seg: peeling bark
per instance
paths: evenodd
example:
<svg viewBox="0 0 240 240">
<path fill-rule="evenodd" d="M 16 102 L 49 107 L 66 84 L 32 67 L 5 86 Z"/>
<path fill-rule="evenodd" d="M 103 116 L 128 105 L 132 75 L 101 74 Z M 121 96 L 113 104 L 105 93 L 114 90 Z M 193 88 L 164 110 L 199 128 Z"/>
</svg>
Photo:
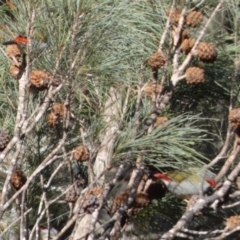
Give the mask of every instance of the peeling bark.
<svg viewBox="0 0 240 240">
<path fill-rule="evenodd" d="M 100 176 L 109 166 L 111 163 L 111 159 L 113 151 L 115 140 L 117 136 L 117 132 L 119 131 L 119 126 L 118 119 L 120 119 L 121 99 L 121 95 L 117 88 L 111 87 L 110 89 L 109 96 L 106 102 L 105 107 L 103 114 L 103 119 L 106 123 L 106 127 L 104 133 L 102 134 L 101 141 L 101 145 L 95 161 L 93 169 L 95 174 L 96 178 L 100 177 L 98 181 L 99 184 L 102 185 L 104 181 L 104 175 Z"/>
</svg>

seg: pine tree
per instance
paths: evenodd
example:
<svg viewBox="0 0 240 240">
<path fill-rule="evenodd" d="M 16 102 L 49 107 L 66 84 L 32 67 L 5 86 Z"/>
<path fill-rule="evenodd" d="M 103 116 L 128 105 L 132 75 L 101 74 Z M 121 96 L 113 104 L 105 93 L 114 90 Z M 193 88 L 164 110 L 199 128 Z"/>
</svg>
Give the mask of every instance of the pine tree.
<svg viewBox="0 0 240 240">
<path fill-rule="evenodd" d="M 238 183 L 239 125 L 238 91 L 239 59 L 238 41 L 239 1 L 116 1 L 112 0 L 54 1 L 47 0 L 33 1 L 7 0 L 0 3 L 0 26 L 1 54 L 0 120 L 2 127 L 0 134 L 0 177 L 1 181 L 0 228 L 2 239 L 46 239 L 50 236 L 57 239 L 172 239 L 179 236 L 185 238 L 234 237 L 238 229 L 239 213 L 232 201 L 237 204 Z M 187 204 L 168 192 L 164 184 L 152 176 L 152 172 L 186 171 L 196 167 L 200 168 L 207 167 L 214 173 L 218 187 L 198 196 L 193 196 Z"/>
</svg>

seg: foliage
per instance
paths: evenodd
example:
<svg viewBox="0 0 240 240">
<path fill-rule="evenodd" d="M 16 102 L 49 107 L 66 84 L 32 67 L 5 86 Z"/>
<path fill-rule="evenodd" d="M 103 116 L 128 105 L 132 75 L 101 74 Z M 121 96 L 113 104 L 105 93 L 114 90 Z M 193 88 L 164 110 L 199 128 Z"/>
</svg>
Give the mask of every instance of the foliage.
<svg viewBox="0 0 240 240">
<path fill-rule="evenodd" d="M 219 1 L 204 1 L 198 8 L 204 15 L 204 24 L 190 31 L 196 39 L 209 18 L 212 20 L 199 41 L 215 42 L 217 48 L 218 56 L 216 61 L 212 64 L 200 62 L 195 55 L 186 67 L 195 66 L 205 69 L 205 84 L 190 85 L 185 82 L 184 71 L 179 70 L 181 65 L 186 58 L 179 50 L 172 37 L 174 24 L 167 26 L 168 18 L 166 12 L 174 2 L 178 10 L 194 8 L 200 1 L 147 1 L 85 0 L 81 1 L 61 0 L 52 1 L 48 0 L 33 1 L 21 0 L 1 1 L 0 10 L 0 38 L 2 42 L 9 41 L 20 34 L 30 39 L 30 44 L 20 46 L 23 52 L 18 63 L 26 63 L 23 74 L 18 80 L 13 79 L 9 70 L 11 65 L 16 64 L 11 57 L 6 55 L 6 46 L 0 46 L 0 121 L 2 128 L 8 130 L 11 138 L 8 145 L 0 155 L 1 171 L 2 202 L 0 206 L 1 228 L 3 235 L 18 231 L 20 239 L 24 239 L 24 231 L 33 225 L 33 230 L 29 232 L 31 240 L 38 235 L 37 227 L 44 224 L 49 230 L 51 225 L 60 231 L 64 229 L 63 239 L 67 239 L 71 234 L 79 237 L 76 230 L 85 216 L 100 212 L 101 208 L 111 209 L 118 194 L 123 192 L 136 194 L 137 189 L 132 183 L 136 166 L 161 171 L 179 170 L 206 165 L 212 166 L 212 160 L 217 156 L 223 159 L 235 149 L 232 138 L 227 137 L 231 132 L 228 121 L 229 109 L 239 106 L 239 4 L 237 0 L 225 1 L 215 17 L 211 15 Z M 185 211 L 185 204 L 169 193 L 159 200 L 152 200 L 150 205 L 133 216 L 128 213 L 134 206 L 132 196 L 120 206 L 129 210 L 124 212 L 130 218 L 125 224 L 133 224 L 133 234 L 151 238 L 148 232 L 159 237 L 172 228 Z M 224 229 L 224 218 L 239 214 L 237 209 L 212 211 L 210 206 L 204 206 L 203 215 L 195 215 L 187 227 L 197 231 L 212 231 L 217 229 L 210 223 L 218 223 L 218 228 Z M 46 71 L 51 75 L 51 80 L 43 91 L 38 91 L 30 81 L 31 71 L 37 69 Z M 148 66 L 148 58 L 160 48 L 167 57 L 166 65 L 157 71 Z M 17 169 L 21 169 L 26 175 L 28 180 L 18 192 L 9 183 L 10 175 Z M 108 214 L 107 220 L 99 214 L 100 229 L 106 228 L 104 234 L 110 234 L 111 227 L 117 229 L 116 225 L 106 224 L 110 219 L 121 222 L 122 210 Z M 76 162 L 74 158 L 75 148 L 80 145 L 86 146 L 90 153 L 88 162 Z M 64 115 L 54 115 L 61 124 L 49 125 L 49 114 L 54 113 L 54 106 L 56 102 L 64 104 Z M 122 185 L 107 196 L 99 197 L 88 191 L 97 187 L 105 188 L 110 183 L 110 187 Z M 81 200 L 81 207 L 74 203 L 66 203 L 65 195 L 69 190 L 69 186 L 75 186 L 77 198 Z M 149 82 L 162 85 L 162 90 L 158 95 L 153 93 L 152 97 L 146 96 L 146 87 Z M 8 221 L 14 213 L 20 220 L 14 228 L 2 228 L 1 224 Z M 168 121 L 157 127 L 154 122 L 158 116 L 168 117 Z M 47 43 L 48 47 L 39 51 L 34 44 L 34 40 Z M 224 166 L 223 162 L 217 161 L 212 169 L 216 174 Z M 120 177 L 116 171 L 121 165 L 128 166 Z M 89 240 L 102 236 L 96 231 L 91 231 Z M 227 146 L 224 154 L 218 155 L 224 142 Z M 231 202 L 228 197 L 229 191 L 220 205 Z M 88 226 L 97 230 L 93 217 Z M 76 213 L 82 214 L 74 226 Z M 174 86 L 173 75 L 178 74 L 178 78 Z M 236 167 L 237 163 L 232 162 L 229 166 Z M 17 211 L 13 209 L 16 201 Z M 221 178 L 227 178 L 226 172 Z M 69 226 L 69 233 L 64 227 Z M 125 185 L 120 181 L 124 179 Z"/>
</svg>

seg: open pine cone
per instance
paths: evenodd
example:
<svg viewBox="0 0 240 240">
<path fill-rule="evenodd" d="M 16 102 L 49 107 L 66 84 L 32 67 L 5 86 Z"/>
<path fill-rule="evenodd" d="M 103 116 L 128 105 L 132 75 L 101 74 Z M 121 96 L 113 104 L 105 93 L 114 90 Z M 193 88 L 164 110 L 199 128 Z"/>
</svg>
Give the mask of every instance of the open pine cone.
<svg viewBox="0 0 240 240">
<path fill-rule="evenodd" d="M 155 124 L 156 128 L 158 126 L 160 126 L 169 120 L 168 119 L 167 117 L 157 117 Z"/>
<path fill-rule="evenodd" d="M 9 142 L 9 134 L 8 132 L 4 130 L 0 130 L 0 151 L 3 151 L 5 149 Z"/>
<path fill-rule="evenodd" d="M 232 109 L 229 114 L 229 120 L 231 124 L 232 127 L 236 128 L 240 127 L 240 108 L 234 108 L 236 109 Z"/>
<path fill-rule="evenodd" d="M 205 80 L 204 71 L 205 70 L 198 67 L 189 67 L 186 71 L 185 76 L 186 74 L 186 81 L 188 84 L 192 84 L 203 83 Z"/>
<path fill-rule="evenodd" d="M 43 90 L 48 88 L 48 85 L 52 77 L 52 75 L 44 70 L 32 70 L 29 74 L 31 86 L 39 90 Z"/>
<path fill-rule="evenodd" d="M 75 189 L 74 184 L 65 195 L 65 198 L 64 198 L 66 202 L 76 202 L 76 201 L 78 197 L 78 196 Z"/>
<path fill-rule="evenodd" d="M 188 39 L 184 39 L 180 46 L 180 51 L 185 54 L 188 54 L 190 52 L 196 41 L 195 39 L 190 38 Z"/>
<path fill-rule="evenodd" d="M 226 219 L 226 224 L 225 222 L 226 226 L 226 229 L 230 231 L 236 228 L 240 225 L 240 216 L 238 215 L 234 216 L 232 216 Z"/>
<path fill-rule="evenodd" d="M 134 205 L 134 207 L 138 208 L 142 208 L 148 206 L 150 204 L 150 200 L 148 195 L 146 193 L 142 192 L 137 192 L 135 197 L 133 205 Z"/>
<path fill-rule="evenodd" d="M 74 157 L 76 161 L 85 161 L 89 160 L 90 155 L 89 153 L 89 149 L 88 151 L 87 147 L 81 145 L 81 146 L 76 147 L 74 150 Z"/>
<path fill-rule="evenodd" d="M 92 195 L 98 198 L 98 199 L 102 199 L 103 197 L 103 193 L 104 189 L 100 187 L 95 187 L 90 189 L 89 189 L 87 193 L 85 194 L 88 195 Z"/>
<path fill-rule="evenodd" d="M 63 104 L 59 103 L 54 103 L 52 107 L 52 111 L 54 114 L 58 116 L 63 117 L 65 112 L 65 106 Z"/>
<path fill-rule="evenodd" d="M 127 202 L 129 196 L 129 192 L 128 191 L 124 191 L 126 192 L 123 192 L 117 195 L 113 202 L 112 207 L 111 205 L 111 209 L 110 211 L 112 215 L 121 207 Z"/>
<path fill-rule="evenodd" d="M 196 49 L 196 53 L 198 57 L 199 60 L 207 63 L 211 63 L 215 61 L 217 57 L 217 52 L 214 44 L 212 43 L 204 42 L 200 42 Z"/>
<path fill-rule="evenodd" d="M 201 12 L 197 11 L 191 11 L 186 17 L 186 24 L 192 27 L 196 27 L 197 26 L 202 22 L 203 18 L 203 14 Z"/>
<path fill-rule="evenodd" d="M 181 14 L 179 10 L 175 9 L 172 10 L 172 14 L 170 8 L 169 10 L 166 10 L 166 14 L 169 18 L 169 15 L 171 20 L 173 23 L 178 23 L 179 20 L 181 16 Z M 171 12 L 171 17 L 170 15 Z"/>
<path fill-rule="evenodd" d="M 14 61 L 16 65 L 18 61 L 19 63 L 19 60 L 22 54 L 22 51 L 20 47 L 16 44 L 9 44 L 11 45 L 7 45 L 6 48 L 6 53 L 13 61 L 14 59 Z"/>
<path fill-rule="evenodd" d="M 155 88 L 154 90 L 154 86 L 153 82 L 148 82 L 144 89 L 145 95 L 150 98 L 152 98 L 153 94 L 153 89 L 156 95 L 158 95 L 162 90 L 162 85 L 158 84 L 157 83 Z"/>
<path fill-rule="evenodd" d="M 49 126 L 55 127 L 56 126 L 60 123 L 60 119 L 59 116 L 56 115 L 52 112 L 48 114 L 46 120 Z"/>
<path fill-rule="evenodd" d="M 185 39 L 189 39 L 190 38 L 190 34 L 188 30 L 187 29 L 183 29 L 185 30 L 182 30 L 180 34 L 179 43 L 182 43 Z"/>
<path fill-rule="evenodd" d="M 20 66 L 12 65 L 10 66 L 9 70 L 10 74 L 14 79 L 19 80 L 21 77 L 24 71 L 25 67 L 25 65 L 23 64 L 18 65 Z"/>
<path fill-rule="evenodd" d="M 148 60 L 148 64 L 151 68 L 155 70 L 159 69 L 166 63 L 167 59 L 163 52 L 162 51 L 158 51 L 154 53 Z"/>
<path fill-rule="evenodd" d="M 137 192 L 133 202 L 130 207 L 128 211 L 128 215 L 131 216 L 137 213 L 138 211 L 147 206 L 150 204 L 150 200 L 148 194 L 147 194 L 143 192 Z M 129 197 L 129 192 L 127 191 L 120 193 L 114 200 L 111 210 L 111 214 L 114 214 L 114 212 L 125 204 L 126 204 L 127 201 Z"/>
<path fill-rule="evenodd" d="M 10 182 L 15 190 L 18 190 L 26 183 L 27 179 L 24 173 L 20 170 L 17 170 L 13 172 L 11 177 Z"/>
<path fill-rule="evenodd" d="M 6 3 L 11 10 L 15 10 L 16 8 L 16 7 L 12 2 L 11 0 L 5 0 Z"/>
</svg>

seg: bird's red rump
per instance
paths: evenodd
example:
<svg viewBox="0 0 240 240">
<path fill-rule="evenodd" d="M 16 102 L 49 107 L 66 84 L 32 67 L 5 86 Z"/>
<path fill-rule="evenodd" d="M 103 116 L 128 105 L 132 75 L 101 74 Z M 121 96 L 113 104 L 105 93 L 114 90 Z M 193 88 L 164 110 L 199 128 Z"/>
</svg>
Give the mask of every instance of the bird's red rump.
<svg viewBox="0 0 240 240">
<path fill-rule="evenodd" d="M 19 37 L 16 37 L 13 41 L 20 44 L 27 44 L 28 43 L 27 38 L 22 36 L 17 36 Z"/>
<path fill-rule="evenodd" d="M 212 187 L 216 187 L 217 183 L 212 179 L 206 178 L 205 179 Z"/>
</svg>

